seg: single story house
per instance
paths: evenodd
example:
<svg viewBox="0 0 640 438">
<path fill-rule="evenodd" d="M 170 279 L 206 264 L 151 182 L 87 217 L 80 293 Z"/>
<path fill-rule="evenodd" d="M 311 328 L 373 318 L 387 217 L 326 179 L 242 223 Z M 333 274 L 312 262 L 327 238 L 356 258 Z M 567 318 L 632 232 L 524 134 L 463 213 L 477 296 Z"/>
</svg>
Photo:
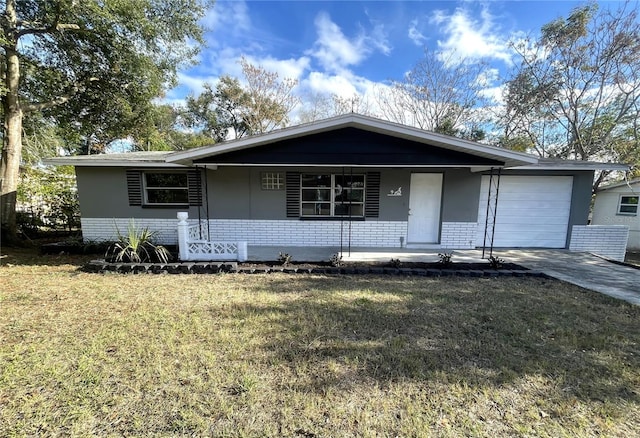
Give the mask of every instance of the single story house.
<svg viewBox="0 0 640 438">
<path fill-rule="evenodd" d="M 591 223 L 595 225 L 625 225 L 629 227 L 628 249 L 640 250 L 640 209 L 639 205 L 640 193 L 640 179 L 617 183 L 604 186 L 597 191 L 594 203 Z"/>
<path fill-rule="evenodd" d="M 349 114 L 250 137 L 179 152 L 148 152 L 61 157 L 48 160 L 49 164 L 72 165 L 76 168 L 83 238 L 107 241 L 115 236 L 115 226 L 124 231 L 132 217 L 137 225 L 158 231 L 162 243 L 176 243 L 177 212 L 188 212 L 189 222 L 203 225 L 211 241 L 246 241 L 248 245 L 287 246 L 417 247 L 463 249 L 489 247 L 569 248 L 572 227 L 587 224 L 595 169 L 625 170 L 627 166 L 605 163 L 543 159 L 527 154 L 443 135 L 356 114 Z"/>
</svg>

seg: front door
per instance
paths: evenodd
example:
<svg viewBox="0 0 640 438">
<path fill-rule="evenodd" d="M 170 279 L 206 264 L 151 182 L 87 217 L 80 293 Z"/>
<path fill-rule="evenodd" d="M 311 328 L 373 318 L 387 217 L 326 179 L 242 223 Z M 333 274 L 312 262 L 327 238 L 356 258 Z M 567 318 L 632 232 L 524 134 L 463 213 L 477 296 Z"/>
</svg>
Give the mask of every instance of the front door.
<svg viewBox="0 0 640 438">
<path fill-rule="evenodd" d="M 407 243 L 413 244 L 420 243 L 437 243 L 440 223 L 441 198 L 442 188 L 442 174 L 438 173 L 412 173 L 411 179 L 409 205 L 408 232 Z"/>
</svg>

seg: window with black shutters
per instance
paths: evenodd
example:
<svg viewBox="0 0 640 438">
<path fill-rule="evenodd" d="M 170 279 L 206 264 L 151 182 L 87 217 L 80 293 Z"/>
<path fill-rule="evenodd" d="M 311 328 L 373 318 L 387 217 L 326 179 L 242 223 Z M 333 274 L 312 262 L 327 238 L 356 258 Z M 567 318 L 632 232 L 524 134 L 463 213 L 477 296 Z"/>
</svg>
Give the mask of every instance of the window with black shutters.
<svg viewBox="0 0 640 438">
<path fill-rule="evenodd" d="M 155 170 L 151 171 L 127 170 L 127 180 L 129 200 L 130 205 L 166 207 L 198 206 L 202 205 L 202 194 L 200 170 L 176 171 L 165 171 Z"/>
</svg>

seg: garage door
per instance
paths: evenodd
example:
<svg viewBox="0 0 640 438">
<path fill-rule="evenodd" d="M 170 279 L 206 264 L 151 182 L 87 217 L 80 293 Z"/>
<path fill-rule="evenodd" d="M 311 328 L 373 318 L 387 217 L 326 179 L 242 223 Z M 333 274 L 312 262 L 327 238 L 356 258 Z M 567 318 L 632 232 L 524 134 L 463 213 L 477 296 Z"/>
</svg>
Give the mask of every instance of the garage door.
<svg viewBox="0 0 640 438">
<path fill-rule="evenodd" d="M 568 227 L 573 179 L 569 176 L 501 176 L 500 183 L 494 241 L 494 247 L 532 247 L 565 248 Z M 477 246 L 483 246 L 489 176 L 483 176 L 481 188 L 478 218 L 479 228 Z"/>
</svg>

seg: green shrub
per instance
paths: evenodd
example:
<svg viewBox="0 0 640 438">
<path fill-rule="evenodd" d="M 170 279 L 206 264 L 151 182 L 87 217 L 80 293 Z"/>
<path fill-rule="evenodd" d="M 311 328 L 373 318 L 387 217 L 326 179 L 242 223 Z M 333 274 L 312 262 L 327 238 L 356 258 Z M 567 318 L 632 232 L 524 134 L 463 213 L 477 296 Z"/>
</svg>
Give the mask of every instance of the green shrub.
<svg viewBox="0 0 640 438">
<path fill-rule="evenodd" d="M 445 266 L 449 266 L 453 263 L 452 258 L 453 258 L 453 254 L 452 252 L 446 253 L 447 252 L 443 253 L 439 253 L 438 255 L 439 259 L 439 263 Z"/>
<path fill-rule="evenodd" d="M 129 223 L 126 235 L 122 235 L 116 225 L 118 240 L 110 246 L 105 255 L 106 260 L 110 262 L 143 263 L 141 262 L 156 262 L 167 263 L 171 257 L 170 253 L 164 246 L 155 244 L 155 237 L 158 232 L 151 231 L 146 227 L 140 229 L 136 228 L 134 221 L 132 219 Z"/>
<path fill-rule="evenodd" d="M 504 261 L 503 259 L 497 257 L 492 255 L 488 259 L 489 264 L 492 269 L 499 269 L 503 267 Z"/>
<path fill-rule="evenodd" d="M 281 265 L 286 266 L 291 262 L 292 258 L 291 254 L 279 252 L 278 261 Z"/>
<path fill-rule="evenodd" d="M 342 256 L 338 253 L 336 253 L 331 256 L 329 261 L 332 266 L 335 267 L 340 267 L 342 264 Z"/>
</svg>

